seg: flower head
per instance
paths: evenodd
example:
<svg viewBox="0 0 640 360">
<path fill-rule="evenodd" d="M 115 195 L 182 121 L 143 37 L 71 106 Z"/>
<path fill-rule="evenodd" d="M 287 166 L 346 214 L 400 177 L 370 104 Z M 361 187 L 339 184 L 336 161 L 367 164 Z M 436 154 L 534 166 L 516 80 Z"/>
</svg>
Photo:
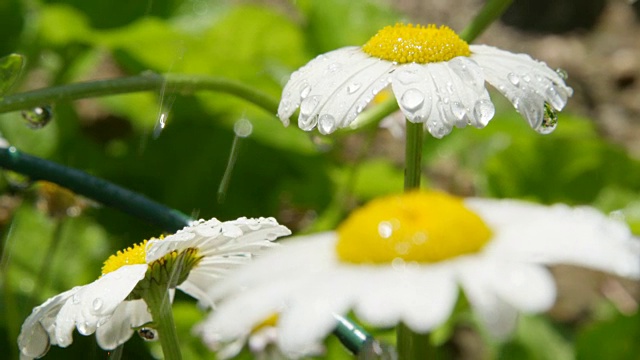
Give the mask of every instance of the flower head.
<svg viewBox="0 0 640 360">
<path fill-rule="evenodd" d="M 552 132 L 556 124 L 554 110 L 560 111 L 574 91 L 564 83 L 564 78 L 546 65 L 524 54 L 515 54 L 492 47 L 481 45 L 469 45 L 448 27 L 397 25 L 383 28 L 362 47 L 346 47 L 318 56 L 293 74 L 285 87 L 277 114 L 286 126 L 289 120 L 299 106 L 298 126 L 304 130 L 312 130 L 315 126 L 324 135 L 351 124 L 378 92 L 391 85 L 401 110 L 409 121 L 423 124 L 433 136 L 440 138 L 451 132 L 452 128 L 470 125 L 480 128 L 485 127 L 494 115 L 495 109 L 485 86 L 485 80 L 502 93 L 527 120 L 532 128 L 542 133 Z"/>
<path fill-rule="evenodd" d="M 549 309 L 555 301 L 555 285 L 546 265 L 565 263 L 588 267 L 634 278 L 640 278 L 640 247 L 625 225 L 590 208 L 571 208 L 563 205 L 545 206 L 510 200 L 460 199 L 446 194 L 416 192 L 376 200 L 353 213 L 336 231 L 292 239 L 214 285 L 209 292 L 215 301 L 220 300 L 218 308 L 199 328 L 205 342 L 230 340 L 241 336 L 272 312 L 280 313 L 277 324 L 279 345 L 286 353 L 301 354 L 315 347 L 336 325 L 334 314 L 344 315 L 351 311 L 360 319 L 374 326 L 387 327 L 403 323 L 416 332 L 427 332 L 443 324 L 450 315 L 457 300 L 458 289 L 462 289 L 479 319 L 493 335 L 503 338 L 513 330 L 518 312 L 537 313 Z"/>
<path fill-rule="evenodd" d="M 32 313 L 24 322 L 18 341 L 23 357 L 41 357 L 47 352 L 51 344 L 65 347 L 71 344 L 73 328 L 83 335 L 95 334 L 100 348 L 110 350 L 127 341 L 136 330 L 148 325 L 152 328 L 152 319 L 144 299 L 144 291 L 153 283 L 166 284 L 167 289 L 178 288 L 209 306 L 213 305 L 205 294 L 208 287 L 236 265 L 244 263 L 256 252 L 272 244 L 271 240 L 291 232 L 271 218 L 250 219 L 241 218 L 233 221 L 221 222 L 215 219 L 198 221 L 174 234 L 158 239 L 146 240 L 114 255 L 105 261 L 100 278 L 90 284 L 76 287 L 53 297 L 34 309 Z"/>
</svg>

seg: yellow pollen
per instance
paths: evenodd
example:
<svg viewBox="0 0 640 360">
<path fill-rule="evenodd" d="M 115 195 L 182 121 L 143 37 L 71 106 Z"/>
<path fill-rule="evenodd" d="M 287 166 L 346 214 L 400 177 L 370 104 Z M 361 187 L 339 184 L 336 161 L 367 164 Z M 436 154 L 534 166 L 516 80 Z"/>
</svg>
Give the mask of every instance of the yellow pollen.
<svg viewBox="0 0 640 360">
<path fill-rule="evenodd" d="M 378 58 L 402 64 L 414 62 L 422 64 L 447 61 L 458 56 L 470 56 L 469 45 L 447 26 L 440 26 L 439 28 L 432 24 L 426 26 L 397 24 L 393 26 L 387 26 L 379 31 L 362 48 L 365 53 Z"/>
<path fill-rule="evenodd" d="M 385 197 L 374 200 L 352 213 L 338 228 L 338 240 L 336 248 L 339 259 L 345 262 L 362 263 L 387 264 L 398 258 L 408 262 L 431 263 L 453 258 L 460 255 L 479 252 L 491 237 L 491 231 L 478 215 L 465 207 L 462 199 L 444 193 L 415 191 L 410 193 Z"/>
<path fill-rule="evenodd" d="M 258 324 L 252 328 L 251 333 L 254 334 L 263 329 L 267 327 L 275 327 L 277 324 L 278 318 L 278 314 L 274 313 Z"/>
<path fill-rule="evenodd" d="M 119 251 L 115 254 L 110 256 L 104 263 L 102 269 L 102 275 L 106 275 L 106 274 L 116 270 L 125 265 L 144 264 L 146 263 L 146 251 L 145 251 L 148 240 L 144 240 L 143 242 L 138 244 L 134 244 L 133 246 L 121 251 Z"/>
</svg>

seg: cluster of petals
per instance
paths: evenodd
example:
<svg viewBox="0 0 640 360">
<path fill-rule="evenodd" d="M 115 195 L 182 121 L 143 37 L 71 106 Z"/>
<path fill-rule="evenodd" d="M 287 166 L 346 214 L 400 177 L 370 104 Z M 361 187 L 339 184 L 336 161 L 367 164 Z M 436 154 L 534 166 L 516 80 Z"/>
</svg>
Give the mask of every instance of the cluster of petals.
<svg viewBox="0 0 640 360">
<path fill-rule="evenodd" d="M 212 287 L 209 294 L 219 307 L 197 328 L 205 342 L 213 345 L 247 336 L 253 327 L 274 313 L 278 314 L 278 345 L 287 355 L 298 356 L 314 350 L 337 325 L 335 314 L 344 315 L 352 311 L 362 322 L 379 327 L 390 327 L 402 323 L 418 333 L 431 331 L 444 323 L 452 313 L 461 288 L 480 322 L 496 338 L 504 338 L 513 331 L 519 313 L 539 313 L 548 310 L 555 301 L 556 287 L 547 265 L 570 264 L 599 270 L 634 279 L 640 278 L 640 244 L 626 225 L 589 207 L 574 208 L 563 205 L 545 206 L 520 201 L 471 198 L 464 200 L 465 206 L 480 216 L 493 232 L 490 241 L 478 252 L 431 263 L 396 261 L 386 264 L 355 264 L 341 261 L 336 254 L 337 233 L 331 232 L 293 238 L 236 271 Z"/>
<path fill-rule="evenodd" d="M 390 85 L 402 112 L 410 122 L 423 123 L 428 131 L 436 138 L 441 138 L 451 132 L 452 128 L 470 125 L 479 128 L 485 127 L 494 116 L 495 109 L 487 90 L 486 83 L 490 84 L 506 97 L 526 119 L 532 128 L 542 133 L 552 132 L 556 124 L 545 122 L 545 104 L 558 111 L 562 110 L 574 91 L 565 84 L 563 76 L 546 65 L 525 54 L 516 54 L 486 45 L 468 45 L 472 55 L 455 57 L 447 61 L 423 64 L 413 63 L 400 64 L 368 55 L 359 47 L 346 47 L 320 55 L 292 74 L 284 89 L 278 112 L 279 118 L 288 126 L 291 117 L 299 107 L 298 127 L 308 131 L 316 127 L 322 134 L 329 134 L 340 128 L 349 127 L 376 95 Z"/>
<path fill-rule="evenodd" d="M 272 218 L 247 219 L 240 218 L 232 221 L 221 222 L 215 219 L 198 221 L 163 239 L 151 239 L 146 246 L 146 263 L 126 265 L 105 274 L 90 284 L 76 287 L 53 297 L 34 309 L 23 325 L 18 341 L 22 358 L 37 358 L 43 356 L 53 344 L 64 348 L 72 343 L 74 327 L 82 335 L 96 334 L 98 345 L 105 350 L 110 350 L 127 341 L 136 329 L 152 321 L 147 305 L 142 299 L 127 299 L 137 284 L 144 278 L 151 263 L 174 251 L 178 253 L 186 249 L 195 248 L 202 257 L 197 266 L 191 270 L 186 280 L 176 287 L 192 296 L 206 306 L 211 306 L 213 302 L 205 295 L 209 286 L 231 269 L 246 262 L 257 252 L 271 245 L 271 241 L 290 232 L 286 227 L 280 225 Z"/>
</svg>

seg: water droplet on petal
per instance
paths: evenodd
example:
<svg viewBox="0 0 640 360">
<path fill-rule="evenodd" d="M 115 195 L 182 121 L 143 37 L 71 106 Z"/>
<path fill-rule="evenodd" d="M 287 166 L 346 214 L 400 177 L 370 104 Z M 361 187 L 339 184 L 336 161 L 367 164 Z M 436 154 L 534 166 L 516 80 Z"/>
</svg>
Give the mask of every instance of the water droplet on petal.
<svg viewBox="0 0 640 360">
<path fill-rule="evenodd" d="M 456 101 L 451 104 L 451 110 L 453 114 L 458 120 L 462 120 L 465 116 L 466 112 L 465 108 L 460 102 Z"/>
<path fill-rule="evenodd" d="M 347 91 L 349 94 L 353 94 L 354 93 L 359 89 L 360 89 L 361 85 L 360 83 L 352 83 L 347 86 Z"/>
<path fill-rule="evenodd" d="M 422 80 L 417 71 L 413 70 L 401 70 L 401 71 L 397 73 L 396 77 L 401 83 L 406 85 L 419 82 Z"/>
<path fill-rule="evenodd" d="M 566 99 L 557 89 L 554 85 L 550 84 L 546 89 L 545 92 L 546 98 L 550 103 L 554 109 L 562 109 L 566 103 Z"/>
<path fill-rule="evenodd" d="M 524 74 L 526 75 L 522 76 L 522 78 L 525 82 L 529 83 L 531 80 L 530 76 L 528 74 Z"/>
<path fill-rule="evenodd" d="M 92 303 L 92 308 L 94 312 L 96 312 L 100 310 L 102 308 L 103 304 L 103 300 L 100 298 L 95 298 Z"/>
<path fill-rule="evenodd" d="M 336 128 L 336 122 L 335 118 L 331 115 L 327 114 L 324 114 L 319 117 L 318 121 L 318 125 L 319 131 L 323 134 L 328 134 L 333 132 Z"/>
<path fill-rule="evenodd" d="M 80 298 L 79 294 L 75 293 L 72 297 L 72 304 L 76 304 L 76 305 L 80 303 Z"/>
<path fill-rule="evenodd" d="M 542 121 L 539 127 L 535 129 L 538 133 L 543 134 L 548 134 L 554 131 L 557 126 L 558 118 L 557 114 L 549 104 L 545 102 L 544 107 L 544 113 Z"/>
<path fill-rule="evenodd" d="M 383 221 L 378 224 L 378 231 L 379 235 L 383 238 L 388 238 L 392 235 L 393 231 L 393 226 L 390 222 L 386 221 Z"/>
<path fill-rule="evenodd" d="M 417 89 L 408 89 L 401 97 L 400 103 L 407 111 L 414 112 L 421 108 L 424 102 L 425 98 L 423 94 Z"/>
<path fill-rule="evenodd" d="M 507 78 L 511 84 L 515 85 L 513 86 L 518 86 L 520 82 L 520 78 L 517 75 L 513 73 L 509 73 L 507 76 Z"/>
<path fill-rule="evenodd" d="M 314 111 L 318 104 L 320 100 L 320 96 L 316 95 L 305 99 L 302 102 L 300 106 L 300 115 L 308 116 Z"/>
<path fill-rule="evenodd" d="M 32 129 L 39 129 L 45 126 L 51 121 L 53 117 L 53 113 L 51 107 L 47 105 L 43 106 L 38 106 L 33 108 L 29 110 L 23 110 L 21 113 L 26 125 Z"/>
<path fill-rule="evenodd" d="M 556 71 L 556 72 L 560 78 L 564 79 L 562 80 L 567 80 L 568 78 L 568 72 L 561 68 L 557 68 Z"/>
<path fill-rule="evenodd" d="M 480 128 L 486 126 L 493 117 L 495 113 L 495 108 L 491 101 L 486 99 L 483 99 L 476 102 L 474 106 L 473 113 L 476 121 L 473 125 Z"/>
<path fill-rule="evenodd" d="M 303 88 L 302 89 L 300 93 L 300 97 L 301 99 L 305 99 L 309 94 L 311 91 L 311 86 L 305 83 Z"/>
<path fill-rule="evenodd" d="M 337 63 L 333 63 L 328 66 L 328 71 L 334 73 L 332 72 L 336 72 L 341 68 L 341 64 Z"/>
<path fill-rule="evenodd" d="M 427 128 L 430 133 L 436 138 L 440 139 L 446 135 L 450 132 L 450 130 L 442 121 L 436 120 L 431 120 L 427 122 Z"/>
<path fill-rule="evenodd" d="M 148 341 L 155 341 L 158 339 L 158 335 L 157 330 L 151 328 L 143 327 L 144 328 L 140 328 L 137 332 L 138 334 L 143 340 Z"/>
</svg>

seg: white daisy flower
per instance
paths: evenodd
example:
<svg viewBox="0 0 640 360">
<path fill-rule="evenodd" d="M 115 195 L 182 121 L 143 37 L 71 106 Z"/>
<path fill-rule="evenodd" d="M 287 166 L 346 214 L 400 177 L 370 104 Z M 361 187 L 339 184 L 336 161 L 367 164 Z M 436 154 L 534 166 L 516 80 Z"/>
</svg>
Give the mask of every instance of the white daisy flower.
<svg viewBox="0 0 640 360">
<path fill-rule="evenodd" d="M 553 278 L 546 266 L 553 264 L 572 264 L 610 272 L 624 277 L 640 278 L 640 244 L 631 234 L 627 226 L 588 207 L 571 208 L 564 205 L 544 206 L 519 201 L 480 199 L 461 199 L 442 193 L 415 192 L 375 200 L 352 214 L 336 231 L 292 239 L 269 251 L 256 261 L 234 272 L 211 288 L 210 294 L 219 306 L 199 328 L 206 343 L 229 341 L 242 336 L 264 318 L 275 312 L 279 314 L 277 325 L 279 346 L 285 353 L 297 356 L 315 347 L 338 324 L 334 314 L 343 315 L 351 311 L 361 320 L 374 326 L 389 327 L 403 323 L 416 333 L 429 332 L 446 321 L 456 304 L 459 288 L 464 292 L 478 318 L 494 336 L 502 339 L 513 331 L 518 312 L 537 313 L 547 311 L 554 302 L 556 294 Z"/>
<path fill-rule="evenodd" d="M 25 321 L 18 339 L 19 347 L 23 358 L 35 358 L 43 356 L 53 344 L 64 348 L 72 344 L 72 334 L 75 327 L 82 336 L 96 333 L 97 345 L 106 350 L 110 350 L 127 341 L 135 330 L 141 330 L 144 337 L 153 336 L 153 320 L 142 295 L 151 282 L 166 283 L 168 289 L 178 288 L 206 305 L 213 305 L 205 294 L 208 287 L 235 266 L 247 262 L 254 253 L 272 244 L 277 237 L 290 234 L 287 228 L 278 224 L 273 218 L 246 219 L 241 218 L 233 221 L 221 222 L 215 219 L 197 221 L 177 232 L 162 239 L 152 239 L 112 255 L 104 264 L 101 277 L 90 284 L 76 287 L 53 297 L 34 309 L 32 313 Z"/>
<path fill-rule="evenodd" d="M 346 47 L 320 55 L 292 74 L 284 89 L 277 115 L 286 124 L 299 106 L 298 126 L 307 132 L 315 127 L 324 134 L 349 126 L 375 95 L 390 84 L 401 110 L 408 120 L 415 123 L 422 123 L 434 137 L 441 138 L 451 132 L 452 128 L 471 125 L 481 129 L 494 117 L 495 109 L 485 86 L 485 80 L 502 93 L 527 120 L 532 128 L 542 133 L 549 133 L 554 129 L 557 121 L 553 109 L 560 111 L 574 91 L 565 84 L 563 77 L 544 63 L 534 60 L 526 54 L 516 54 L 485 45 L 469 45 L 448 27 L 420 26 L 397 24 L 382 29 L 362 47 Z"/>
</svg>

